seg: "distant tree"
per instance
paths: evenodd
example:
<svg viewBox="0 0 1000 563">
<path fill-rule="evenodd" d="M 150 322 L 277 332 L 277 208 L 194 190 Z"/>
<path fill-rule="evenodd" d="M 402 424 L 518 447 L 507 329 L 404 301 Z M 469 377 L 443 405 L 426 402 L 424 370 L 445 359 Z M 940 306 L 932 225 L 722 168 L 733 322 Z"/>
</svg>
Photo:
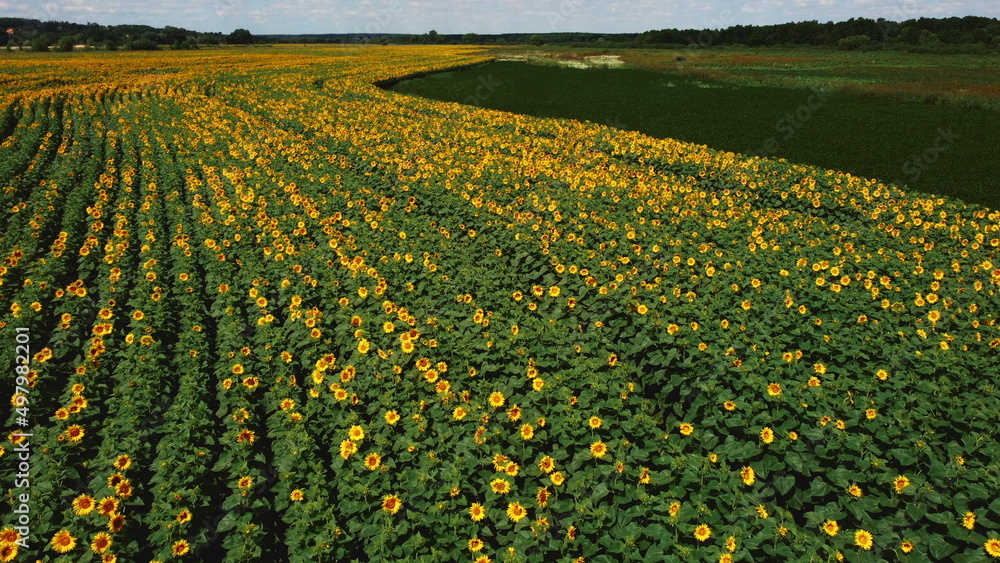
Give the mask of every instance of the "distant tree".
<svg viewBox="0 0 1000 563">
<path fill-rule="evenodd" d="M 32 40 L 30 44 L 30 48 L 32 52 L 48 52 L 51 42 L 47 35 L 40 35 Z"/>
<path fill-rule="evenodd" d="M 870 43 L 870 37 L 866 35 L 853 35 L 839 40 L 838 44 L 838 48 L 842 50 L 856 50 L 866 48 Z"/>
<path fill-rule="evenodd" d="M 475 33 L 465 33 L 462 38 L 462 44 L 478 44 L 483 43 L 479 36 Z"/>
<path fill-rule="evenodd" d="M 919 44 L 920 38 L 920 30 L 913 26 L 906 26 L 901 29 L 899 35 L 899 41 L 906 44 L 913 45 Z"/>
<path fill-rule="evenodd" d="M 228 36 L 226 41 L 228 44 L 239 45 L 247 45 L 253 43 L 253 36 L 247 29 L 237 29 Z"/>
<path fill-rule="evenodd" d="M 128 50 L 150 51 L 154 50 L 158 50 L 158 46 L 155 41 L 147 38 L 140 38 L 128 42 L 125 47 Z"/>
<path fill-rule="evenodd" d="M 937 43 L 939 39 L 937 34 L 925 29 L 920 32 L 919 39 L 919 43 L 922 45 L 926 45 L 930 44 Z"/>
<path fill-rule="evenodd" d="M 439 35 L 437 31 L 432 29 L 426 35 L 427 43 L 433 44 L 438 43 L 439 39 Z"/>
<path fill-rule="evenodd" d="M 197 42 L 202 45 L 213 46 L 220 44 L 220 40 L 217 36 L 209 35 L 202 35 L 198 37 Z"/>
<path fill-rule="evenodd" d="M 530 39 L 530 44 L 531 44 L 535 46 L 540 46 L 544 44 L 544 40 L 541 36 L 536 34 L 537 35 L 532 35 Z"/>
<path fill-rule="evenodd" d="M 58 42 L 56 46 L 55 50 L 59 52 L 72 52 L 75 42 L 75 38 L 71 36 L 63 36 Z"/>
</svg>

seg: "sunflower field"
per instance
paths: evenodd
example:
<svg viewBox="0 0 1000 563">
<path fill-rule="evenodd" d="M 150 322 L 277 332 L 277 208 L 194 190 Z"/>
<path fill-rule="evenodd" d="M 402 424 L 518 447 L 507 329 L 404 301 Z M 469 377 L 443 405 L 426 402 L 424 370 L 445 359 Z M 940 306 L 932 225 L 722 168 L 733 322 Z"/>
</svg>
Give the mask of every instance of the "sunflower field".
<svg viewBox="0 0 1000 563">
<path fill-rule="evenodd" d="M 1000 558 L 1000 212 L 833 171 L 741 155 L 570 120 L 543 119 L 403 96 L 377 87 L 403 77 L 488 61 L 489 50 L 439 46 L 232 50 L 7 57 L 0 75 L 0 339 L 9 404 L 0 452 L 0 479 L 6 492 L 0 516 L 0 561 L 131 562 L 202 561 L 988 561 Z"/>
</svg>

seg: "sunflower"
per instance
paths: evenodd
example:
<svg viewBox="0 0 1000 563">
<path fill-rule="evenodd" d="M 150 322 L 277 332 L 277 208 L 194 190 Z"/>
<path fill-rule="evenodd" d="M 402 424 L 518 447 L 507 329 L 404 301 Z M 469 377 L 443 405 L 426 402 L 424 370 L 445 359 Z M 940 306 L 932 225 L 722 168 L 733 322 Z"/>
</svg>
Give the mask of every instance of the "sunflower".
<svg viewBox="0 0 1000 563">
<path fill-rule="evenodd" d="M 495 391 L 489 395 L 489 404 L 493 407 L 499 407 L 503 405 L 505 400 L 504 396 L 501 392 Z"/>
<path fill-rule="evenodd" d="M 507 507 L 506 513 L 510 520 L 516 523 L 527 516 L 527 510 L 518 502 L 513 502 L 508 504 L 508 509 Z"/>
<path fill-rule="evenodd" d="M 340 445 L 340 456 L 345 459 L 357 452 L 357 445 L 353 442 L 349 440 L 343 440 Z"/>
<path fill-rule="evenodd" d="M 84 516 L 90 513 L 94 510 L 96 504 L 94 498 L 86 494 L 82 494 L 73 500 L 72 505 L 75 513 L 79 516 Z M 113 501 L 116 499 L 108 497 Z M 112 512 L 116 509 L 117 505 L 115 507 Z"/>
<path fill-rule="evenodd" d="M 900 550 L 906 553 L 910 553 L 915 547 L 913 543 L 905 539 L 900 545 Z"/>
<path fill-rule="evenodd" d="M 903 490 L 910 485 L 910 481 L 907 477 L 903 476 L 898 476 L 894 481 L 894 487 L 897 494 L 902 494 Z"/>
<path fill-rule="evenodd" d="M 1000 539 L 994 538 L 989 538 L 984 544 L 984 548 L 987 553 L 994 558 L 1000 558 Z"/>
<path fill-rule="evenodd" d="M 863 494 L 861 487 L 855 484 L 851 484 L 847 490 L 849 494 L 855 497 L 861 497 Z"/>
<path fill-rule="evenodd" d="M 592 456 L 598 458 L 602 458 L 606 455 L 607 451 L 607 445 L 600 441 L 597 441 L 590 445 L 590 452 Z"/>
<path fill-rule="evenodd" d="M 976 516 L 974 512 L 969 511 L 964 514 L 962 521 L 962 526 L 969 530 L 975 529 L 974 528 L 976 520 Z"/>
<path fill-rule="evenodd" d="M 550 495 L 547 487 L 539 487 L 536 494 L 536 503 L 539 508 L 543 508 L 547 506 L 548 500 Z"/>
<path fill-rule="evenodd" d="M 93 536 L 90 546 L 93 552 L 100 555 L 109 549 L 113 542 L 112 537 L 105 532 L 100 532 Z"/>
<path fill-rule="evenodd" d="M 858 546 L 865 550 L 870 550 L 873 544 L 873 537 L 871 533 L 867 531 L 862 529 L 857 531 L 854 536 L 854 543 Z"/>
<path fill-rule="evenodd" d="M 736 403 L 732 401 L 724 401 L 723 406 L 726 410 L 731 411 L 735 410 L 737 407 Z"/>
<path fill-rule="evenodd" d="M 840 529 L 839 524 L 834 520 L 827 520 L 822 526 L 823 531 L 828 535 L 832 537 L 837 535 Z"/>
<path fill-rule="evenodd" d="M 379 454 L 374 452 L 367 455 L 364 459 L 364 463 L 366 468 L 373 471 L 377 469 L 381 464 L 381 458 Z"/>
<path fill-rule="evenodd" d="M 55 534 L 50 542 L 54 550 L 59 553 L 67 553 L 76 547 L 76 540 L 68 530 L 62 529 Z"/>
<path fill-rule="evenodd" d="M 67 429 L 66 434 L 67 437 L 70 441 L 75 443 L 81 441 L 84 435 L 85 435 L 85 431 L 83 427 L 79 425 L 72 425 Z"/>
<path fill-rule="evenodd" d="M 190 549 L 190 544 L 186 539 L 182 539 L 175 542 L 172 547 L 172 553 L 175 557 L 179 557 L 184 555 L 188 553 Z"/>
<path fill-rule="evenodd" d="M 679 425 L 679 430 L 682 435 L 687 436 L 691 435 L 694 431 L 694 427 L 692 424 L 684 422 Z"/>
<path fill-rule="evenodd" d="M 108 517 L 117 512 L 120 502 L 119 500 L 113 497 L 105 497 L 98 503 L 97 508 L 99 514 L 103 516 Z M 90 512 L 93 507 L 84 511 L 82 509 L 87 500 L 81 500 L 86 495 L 83 495 L 74 502 L 74 508 L 77 508 L 77 513 L 82 515 Z M 77 501 L 82 501 L 79 509 L 77 506 Z M 92 504 L 93 498 L 87 497 Z"/>
<path fill-rule="evenodd" d="M 557 486 L 561 486 L 565 480 L 564 475 L 560 472 L 554 472 L 550 477 L 553 484 Z"/>
<path fill-rule="evenodd" d="M 291 491 L 289 495 L 289 499 L 294 502 L 301 502 L 304 498 L 304 492 L 300 489 L 296 489 Z"/>
<path fill-rule="evenodd" d="M 753 469 L 748 466 L 744 466 L 741 470 L 741 477 L 745 485 L 750 486 L 755 482 L 755 473 Z"/>
<path fill-rule="evenodd" d="M 381 506 L 382 510 L 394 515 L 399 511 L 402 506 L 402 502 L 400 498 L 396 495 L 387 495 L 383 498 Z"/>
<path fill-rule="evenodd" d="M 119 455 L 116 459 L 114 463 L 114 467 L 119 470 L 123 471 L 128 469 L 131 465 L 132 461 L 129 455 Z"/>
<path fill-rule="evenodd" d="M 116 485 L 115 490 L 117 495 L 123 498 L 129 498 L 132 494 L 132 487 L 130 481 L 127 479 L 122 479 L 122 481 Z"/>
<path fill-rule="evenodd" d="M 511 484 L 506 480 L 502 478 L 495 478 L 491 483 L 491 488 L 495 493 L 503 495 L 508 493 L 511 489 Z"/>
<path fill-rule="evenodd" d="M 681 508 L 681 503 L 678 501 L 672 501 L 668 508 L 668 514 L 672 517 L 676 517 L 679 512 Z"/>
<path fill-rule="evenodd" d="M 188 509 L 184 509 L 176 515 L 176 519 L 179 524 L 183 524 L 190 521 L 193 518 L 191 513 Z"/>
<path fill-rule="evenodd" d="M 12 561 L 16 558 L 19 550 L 19 545 L 15 543 L 11 543 L 9 544 L 5 543 L 0 545 L 0 562 L 5 563 Z"/>
<path fill-rule="evenodd" d="M 522 439 L 527 440 L 532 439 L 534 435 L 534 431 L 533 427 L 529 424 L 525 424 L 521 426 L 520 432 Z"/>
<path fill-rule="evenodd" d="M 12 527 L 4 527 L 0 532 L 0 545 L 9 545 L 16 544 L 21 537 L 19 532 Z"/>
<path fill-rule="evenodd" d="M 770 383 L 767 387 L 767 391 L 769 396 L 780 396 L 782 393 L 782 389 L 779 383 Z"/>
<path fill-rule="evenodd" d="M 703 542 L 707 540 L 711 535 L 711 529 L 706 524 L 702 524 L 697 526 L 694 532 L 694 537 L 699 541 Z"/>
<path fill-rule="evenodd" d="M 359 442 L 364 439 L 365 435 L 363 428 L 360 426 L 356 425 L 349 428 L 349 439 L 355 442 Z"/>
<path fill-rule="evenodd" d="M 470 518 L 474 521 L 478 522 L 483 520 L 486 516 L 486 510 L 481 503 L 473 503 L 469 509 Z"/>
<path fill-rule="evenodd" d="M 483 541 L 477 538 L 473 538 L 468 541 L 468 549 L 473 553 L 481 551 L 485 545 Z"/>
<path fill-rule="evenodd" d="M 124 515 L 115 513 L 117 514 L 113 514 L 109 517 L 108 528 L 110 532 L 116 533 L 120 532 L 123 528 L 125 524 L 126 519 Z"/>
<path fill-rule="evenodd" d="M 555 460 L 549 456 L 545 456 L 540 460 L 538 465 L 541 471 L 545 473 L 550 473 L 554 470 L 555 466 Z"/>
<path fill-rule="evenodd" d="M 773 443 L 775 437 L 773 430 L 769 427 L 764 427 L 760 433 L 760 438 L 765 444 L 769 444 Z"/>
<path fill-rule="evenodd" d="M 590 428 L 595 429 L 600 428 L 602 424 L 602 419 L 596 416 L 592 416 L 588 422 Z"/>
</svg>

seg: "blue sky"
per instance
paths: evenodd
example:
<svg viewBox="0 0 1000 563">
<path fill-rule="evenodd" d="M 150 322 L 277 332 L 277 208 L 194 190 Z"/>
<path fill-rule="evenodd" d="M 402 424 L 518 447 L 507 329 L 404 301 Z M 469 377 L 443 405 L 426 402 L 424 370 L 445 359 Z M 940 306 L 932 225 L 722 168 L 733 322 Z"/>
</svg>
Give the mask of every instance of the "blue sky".
<svg viewBox="0 0 1000 563">
<path fill-rule="evenodd" d="M 440 33 L 494 33 L 579 31 L 590 32 L 632 32 L 668 28 L 722 28 L 739 24 L 761 25 L 805 20 L 840 21 L 853 17 L 884 18 L 896 21 L 921 17 L 977 16 L 1000 17 L 1000 3 L 996 0 L 702 0 L 695 2 L 676 0 L 488 0 L 419 1 L 415 0 L 201 0 L 195 2 L 176 0 L 0 0 L 0 15 L 83 23 L 169 25 L 198 30 L 227 32 L 243 27 L 255 34 L 282 33 L 423 33 L 433 28 Z"/>
</svg>

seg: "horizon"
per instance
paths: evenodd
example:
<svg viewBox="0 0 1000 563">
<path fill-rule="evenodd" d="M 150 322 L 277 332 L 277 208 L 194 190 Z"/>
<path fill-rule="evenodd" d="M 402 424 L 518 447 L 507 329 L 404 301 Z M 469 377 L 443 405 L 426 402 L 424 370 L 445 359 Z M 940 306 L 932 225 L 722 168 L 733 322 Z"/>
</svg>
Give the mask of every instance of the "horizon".
<svg viewBox="0 0 1000 563">
<path fill-rule="evenodd" d="M 299 0 L 269 4 L 261 0 L 212 0 L 200 6 L 185 5 L 175 0 L 167 0 L 151 8 L 111 1 L 68 0 L 60 4 L 52 2 L 36 5 L 17 4 L 9 0 L 0 0 L 0 13 L 10 17 L 84 24 L 172 26 L 194 31 L 228 33 L 236 29 L 247 29 L 254 35 L 399 34 L 403 35 L 422 34 L 432 30 L 445 35 L 476 33 L 482 35 L 564 33 L 635 33 L 663 29 L 722 29 L 738 25 L 776 25 L 806 21 L 841 22 L 856 18 L 884 19 L 897 22 L 918 18 L 977 17 L 1000 18 L 1000 4 L 979 0 L 940 0 L 928 3 L 917 0 L 853 0 L 842 2 L 831 0 L 707 0 L 693 9 L 678 1 L 627 0 L 609 7 L 594 0 L 549 0 L 534 4 L 521 0 L 503 0 L 499 5 L 475 0 L 441 4 L 415 0 L 365 0 L 326 5 L 320 0 Z M 466 22 L 457 27 L 447 23 L 458 20 Z M 330 19 L 331 25 L 315 23 Z M 600 26 L 596 31 L 580 30 Z"/>
</svg>

